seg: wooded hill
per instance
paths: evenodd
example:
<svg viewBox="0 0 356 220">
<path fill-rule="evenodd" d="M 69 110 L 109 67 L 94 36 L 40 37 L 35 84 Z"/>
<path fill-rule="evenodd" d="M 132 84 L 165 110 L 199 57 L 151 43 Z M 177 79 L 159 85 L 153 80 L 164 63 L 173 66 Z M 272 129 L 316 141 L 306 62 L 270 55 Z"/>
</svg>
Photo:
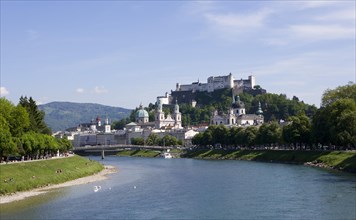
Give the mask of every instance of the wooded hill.
<svg viewBox="0 0 356 220">
<path fill-rule="evenodd" d="M 274 120 L 287 120 L 291 116 L 295 116 L 301 113 L 310 117 L 314 115 L 317 110 L 316 106 L 307 104 L 299 100 L 295 95 L 292 99 L 288 99 L 285 94 L 270 94 L 272 93 L 259 94 L 254 96 L 248 93 L 239 93 L 240 100 L 245 103 L 246 113 L 253 114 L 258 110 L 258 104 L 260 101 L 264 117 L 266 122 Z M 213 111 L 217 110 L 221 113 L 227 113 L 232 104 L 232 93 L 231 89 L 221 89 L 223 90 L 218 90 L 211 93 L 205 92 L 196 92 L 195 98 L 197 102 L 197 107 L 193 108 L 190 103 L 180 103 L 180 110 L 182 113 L 182 117 L 183 125 L 193 125 L 203 123 L 209 123 L 210 116 Z"/>
<path fill-rule="evenodd" d="M 97 116 L 100 116 L 103 123 L 105 120 L 106 116 L 109 118 L 110 122 L 117 121 L 130 115 L 131 111 L 132 110 L 119 107 L 114 107 L 97 104 L 87 103 L 58 102 L 53 102 L 46 104 L 38 106 L 40 110 L 44 111 L 45 115 L 45 121 L 47 125 L 51 128 L 53 132 L 61 130 L 63 131 L 68 128 L 76 126 L 81 123 L 88 123 L 93 119 L 95 120 Z"/>
</svg>

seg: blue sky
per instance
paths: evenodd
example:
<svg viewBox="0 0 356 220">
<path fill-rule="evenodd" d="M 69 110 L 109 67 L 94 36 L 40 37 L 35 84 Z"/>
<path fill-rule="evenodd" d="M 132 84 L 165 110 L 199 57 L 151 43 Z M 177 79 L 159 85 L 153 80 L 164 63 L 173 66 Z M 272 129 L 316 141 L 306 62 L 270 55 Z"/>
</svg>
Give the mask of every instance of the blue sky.
<svg viewBox="0 0 356 220">
<path fill-rule="evenodd" d="M 355 15 L 356 7 L 354 1 L 212 1 L 23 1 L 5 1 L 1 0 L 1 94 L 17 105 L 20 95 L 32 96 L 39 104 L 57 101 L 88 102 L 130 108 L 155 102 L 157 96 L 163 95 L 175 88 L 175 83 L 187 84 L 199 80 L 204 83 L 209 76 L 227 75 L 231 72 L 238 79 L 254 75 L 258 84 L 269 92 L 286 94 L 289 99 L 295 96 L 307 103 L 319 106 L 322 93 L 328 88 L 332 89 L 356 80 L 355 59 Z"/>
</svg>

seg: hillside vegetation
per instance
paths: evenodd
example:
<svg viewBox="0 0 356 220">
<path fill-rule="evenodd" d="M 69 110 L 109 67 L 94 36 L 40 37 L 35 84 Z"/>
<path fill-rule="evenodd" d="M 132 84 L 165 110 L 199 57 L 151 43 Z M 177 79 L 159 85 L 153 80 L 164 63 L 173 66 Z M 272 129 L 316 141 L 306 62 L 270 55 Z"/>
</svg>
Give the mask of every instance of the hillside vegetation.
<svg viewBox="0 0 356 220">
<path fill-rule="evenodd" d="M 39 107 L 45 114 L 45 121 L 47 125 L 51 128 L 53 132 L 68 129 L 66 128 L 74 127 L 81 123 L 89 123 L 93 119 L 94 119 L 98 116 L 100 116 L 103 122 L 107 116 L 111 121 L 117 121 L 130 115 L 131 110 L 119 107 L 114 107 L 97 104 L 85 103 L 59 102 L 52 102 L 47 104 L 41 105 Z"/>
</svg>

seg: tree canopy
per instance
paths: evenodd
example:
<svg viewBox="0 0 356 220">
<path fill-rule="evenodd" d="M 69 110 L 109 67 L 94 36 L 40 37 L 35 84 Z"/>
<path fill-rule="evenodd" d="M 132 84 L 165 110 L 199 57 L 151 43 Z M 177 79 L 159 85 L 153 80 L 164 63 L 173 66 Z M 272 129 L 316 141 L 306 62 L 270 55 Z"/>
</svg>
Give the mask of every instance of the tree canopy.
<svg viewBox="0 0 356 220">
<path fill-rule="evenodd" d="M 0 162 L 4 156 L 13 155 L 18 155 L 25 156 L 29 158 L 36 158 L 56 153 L 58 150 L 62 152 L 69 150 L 72 146 L 71 142 L 65 139 L 57 139 L 49 135 L 50 131 L 44 121 L 44 113 L 39 110 L 35 102 L 32 98 L 28 99 L 21 96 L 20 103 L 16 106 L 5 98 L 0 98 L 0 143 Z"/>
</svg>

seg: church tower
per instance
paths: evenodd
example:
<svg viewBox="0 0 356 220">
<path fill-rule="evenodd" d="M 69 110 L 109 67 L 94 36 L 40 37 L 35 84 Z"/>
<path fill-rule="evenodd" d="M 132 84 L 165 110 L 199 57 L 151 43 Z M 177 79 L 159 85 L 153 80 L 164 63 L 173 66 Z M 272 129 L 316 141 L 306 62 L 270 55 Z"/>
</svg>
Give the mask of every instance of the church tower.
<svg viewBox="0 0 356 220">
<path fill-rule="evenodd" d="M 182 118 L 181 117 L 181 113 L 179 111 L 179 106 L 177 100 L 176 101 L 175 107 L 174 109 L 174 113 L 175 127 L 177 128 L 181 128 L 182 126 L 182 121 L 181 123 Z"/>
<path fill-rule="evenodd" d="M 158 100 L 157 105 L 158 105 L 157 108 L 155 118 L 155 126 L 158 130 L 159 129 L 162 127 L 162 123 L 160 122 L 164 121 L 165 117 L 163 110 L 163 108 L 162 104 L 160 100 Z"/>
<path fill-rule="evenodd" d="M 110 126 L 108 117 L 106 117 L 105 124 L 105 133 L 110 133 L 111 131 L 111 124 Z"/>
<path fill-rule="evenodd" d="M 237 96 L 237 100 L 236 101 L 233 105 L 232 108 L 233 106 L 234 111 L 237 116 L 246 114 L 245 108 L 245 104 L 241 101 L 240 102 L 240 98 L 241 97 Z"/>
</svg>

